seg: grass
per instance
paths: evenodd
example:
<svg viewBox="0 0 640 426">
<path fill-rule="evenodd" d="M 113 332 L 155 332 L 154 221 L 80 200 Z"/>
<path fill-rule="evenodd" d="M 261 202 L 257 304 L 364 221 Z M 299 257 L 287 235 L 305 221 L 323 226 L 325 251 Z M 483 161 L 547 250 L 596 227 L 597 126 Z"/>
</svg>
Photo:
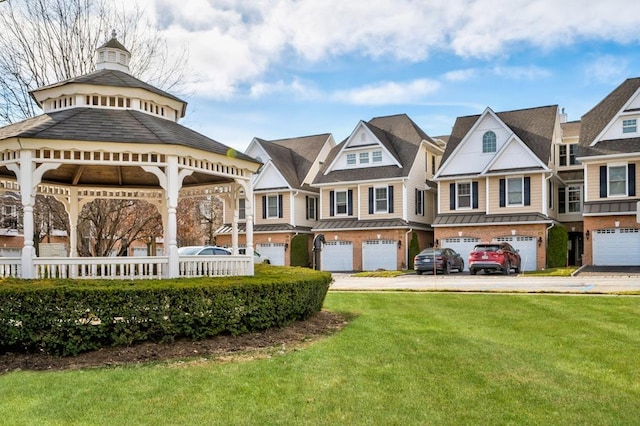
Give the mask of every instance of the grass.
<svg viewBox="0 0 640 426">
<path fill-rule="evenodd" d="M 400 270 L 381 270 L 379 271 L 364 271 L 355 273 L 351 276 L 358 277 L 379 277 L 386 278 L 390 277 L 391 278 L 410 273 L 414 273 L 414 271 Z"/>
<path fill-rule="evenodd" d="M 640 365 L 637 360 L 640 343 L 640 303 L 633 297 L 401 293 L 330 293 L 325 304 L 330 309 L 355 315 L 348 326 L 337 334 L 297 351 L 273 351 L 271 357 L 239 362 L 186 361 L 177 363 L 59 372 L 16 372 L 0 375 L 0 409 L 3 425 L 47 425 L 284 424 L 376 424 L 394 425 L 457 424 L 636 424 L 640 405 Z"/>
<path fill-rule="evenodd" d="M 557 276 L 564 277 L 569 276 L 579 268 L 575 267 L 562 267 L 560 268 L 549 268 L 541 270 L 528 271 L 524 271 L 523 274 L 527 275 L 546 276 Z"/>
</svg>

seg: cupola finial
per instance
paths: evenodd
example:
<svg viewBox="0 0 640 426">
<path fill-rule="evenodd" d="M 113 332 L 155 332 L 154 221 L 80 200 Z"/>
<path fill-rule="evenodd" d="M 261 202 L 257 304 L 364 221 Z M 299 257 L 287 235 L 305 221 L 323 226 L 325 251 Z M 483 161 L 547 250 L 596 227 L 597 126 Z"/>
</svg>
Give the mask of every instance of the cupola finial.
<svg viewBox="0 0 640 426">
<path fill-rule="evenodd" d="M 112 38 L 114 38 L 115 40 L 117 33 L 116 35 L 116 31 L 114 28 L 112 31 Z"/>
</svg>

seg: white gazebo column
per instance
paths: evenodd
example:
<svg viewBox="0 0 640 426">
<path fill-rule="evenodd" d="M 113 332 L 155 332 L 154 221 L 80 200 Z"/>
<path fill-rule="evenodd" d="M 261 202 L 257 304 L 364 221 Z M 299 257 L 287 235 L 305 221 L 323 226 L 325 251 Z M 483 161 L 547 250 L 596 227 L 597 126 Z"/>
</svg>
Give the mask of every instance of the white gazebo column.
<svg viewBox="0 0 640 426">
<path fill-rule="evenodd" d="M 250 180 L 246 182 L 240 181 L 238 182 L 244 188 L 245 200 L 246 232 L 245 231 L 246 241 L 246 253 L 251 261 L 249 263 L 249 275 L 254 275 L 254 267 L 253 258 L 254 254 L 253 241 L 253 234 L 254 202 L 253 191 Z M 236 207 L 236 213 L 237 211 L 237 205 Z"/>
<path fill-rule="evenodd" d="M 181 179 L 179 178 L 178 163 L 178 158 L 174 156 L 169 156 L 166 171 L 167 184 L 166 189 L 166 210 L 167 216 L 165 234 L 165 243 L 167 246 L 167 253 L 169 260 L 167 274 L 167 278 L 175 278 L 179 276 L 179 260 L 177 242 L 177 212 L 179 192 L 181 185 Z"/>
<path fill-rule="evenodd" d="M 35 165 L 32 151 L 24 150 L 20 150 L 20 165 L 18 170 L 13 169 L 16 174 L 20 186 L 21 200 L 23 208 L 23 228 L 24 240 L 21 259 L 22 278 L 35 278 L 35 270 L 33 261 L 35 256 L 34 238 L 34 218 L 35 192 L 35 188 L 39 180 L 35 173 Z"/>
</svg>

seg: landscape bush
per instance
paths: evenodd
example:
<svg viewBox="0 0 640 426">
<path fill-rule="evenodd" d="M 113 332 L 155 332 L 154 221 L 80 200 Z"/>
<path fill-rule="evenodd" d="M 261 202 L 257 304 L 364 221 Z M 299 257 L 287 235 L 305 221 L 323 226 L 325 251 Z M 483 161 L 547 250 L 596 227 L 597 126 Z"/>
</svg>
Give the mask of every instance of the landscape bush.
<svg viewBox="0 0 640 426">
<path fill-rule="evenodd" d="M 181 338 L 198 340 L 224 333 L 235 335 L 283 326 L 294 321 L 307 319 L 321 309 L 332 278 L 329 273 L 302 268 L 291 268 L 256 265 L 256 275 L 251 277 L 221 277 L 209 278 L 123 281 L 119 280 L 33 280 L 5 279 L 0 282 L 0 353 L 15 352 L 39 352 L 66 356 L 110 346 L 129 345 L 145 341 L 168 342 Z"/>
</svg>

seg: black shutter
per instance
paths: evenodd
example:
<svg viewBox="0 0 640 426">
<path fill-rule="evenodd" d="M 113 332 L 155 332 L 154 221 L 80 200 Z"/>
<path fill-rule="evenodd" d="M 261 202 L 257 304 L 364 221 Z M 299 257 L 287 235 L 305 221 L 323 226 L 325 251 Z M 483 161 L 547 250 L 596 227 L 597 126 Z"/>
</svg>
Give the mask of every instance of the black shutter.
<svg viewBox="0 0 640 426">
<path fill-rule="evenodd" d="M 352 190 L 348 190 L 348 215 L 353 215 L 353 192 Z"/>
<path fill-rule="evenodd" d="M 564 188 L 559 188 L 558 194 L 559 198 L 558 202 L 559 204 L 558 209 L 558 213 L 562 214 L 567 212 L 566 211 L 566 204 L 565 206 L 566 200 L 566 189 Z"/>
<path fill-rule="evenodd" d="M 418 190 L 417 187 L 414 191 L 415 195 L 415 214 L 418 215 L 419 209 L 418 205 L 419 201 Z"/>
<path fill-rule="evenodd" d="M 635 171 L 636 167 L 635 168 L 635 163 L 631 163 L 629 164 L 628 165 L 628 195 L 631 196 L 635 196 L 636 194 L 636 187 L 635 183 L 636 179 Z"/>
<path fill-rule="evenodd" d="M 456 208 L 456 190 L 455 183 L 451 183 L 450 186 L 450 210 L 455 210 Z"/>
<path fill-rule="evenodd" d="M 374 191 L 373 187 L 369 187 L 368 190 L 368 210 L 369 214 L 373 214 L 374 212 L 374 203 L 373 196 L 374 198 L 373 191 Z"/>
<path fill-rule="evenodd" d="M 283 217 L 283 196 L 284 195 L 280 194 L 278 196 L 278 217 L 281 218 Z"/>
<path fill-rule="evenodd" d="M 506 205 L 506 199 L 505 188 L 506 184 L 505 179 L 500 179 L 499 184 L 500 207 L 505 207 Z"/>
<path fill-rule="evenodd" d="M 528 206 L 531 204 L 530 183 L 530 177 L 525 177 L 524 180 L 524 205 Z"/>
<path fill-rule="evenodd" d="M 262 196 L 262 218 L 265 219 L 266 219 L 267 215 L 267 200 L 266 202 L 267 197 L 266 196 Z"/>
<path fill-rule="evenodd" d="M 479 182 L 476 181 L 472 182 L 472 208 L 477 209 L 478 207 L 478 196 L 479 198 L 478 189 L 478 183 Z"/>
<path fill-rule="evenodd" d="M 600 198 L 606 198 L 607 196 L 607 167 L 605 166 L 600 166 Z"/>
<path fill-rule="evenodd" d="M 393 186 L 389 186 L 388 189 L 388 211 L 389 213 L 393 213 L 394 211 L 394 195 Z"/>
<path fill-rule="evenodd" d="M 333 190 L 329 192 L 329 210 L 330 216 L 335 216 L 335 190 L 334 192 Z"/>
</svg>

